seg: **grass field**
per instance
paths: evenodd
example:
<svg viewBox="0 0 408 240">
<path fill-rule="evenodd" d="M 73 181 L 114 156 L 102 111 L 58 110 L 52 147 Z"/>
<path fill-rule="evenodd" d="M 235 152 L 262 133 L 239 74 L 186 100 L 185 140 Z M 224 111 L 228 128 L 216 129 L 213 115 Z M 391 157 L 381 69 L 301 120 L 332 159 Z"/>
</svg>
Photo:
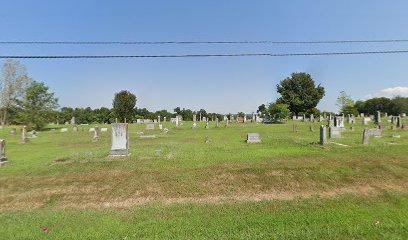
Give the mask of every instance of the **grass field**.
<svg viewBox="0 0 408 240">
<path fill-rule="evenodd" d="M 244 124 L 231 124 L 227 127 L 215 128 L 215 123 L 210 123 L 211 129 L 204 129 L 204 124 L 199 123 L 197 129 L 191 129 L 192 123 L 187 121 L 180 129 L 169 123 L 163 125 L 171 130 L 167 135 L 158 130 L 146 131 L 143 125 L 129 125 L 131 157 L 109 159 L 110 133 L 101 133 L 100 142 L 92 142 L 93 133 L 88 133 L 89 126 L 80 126 L 80 132 L 42 131 L 37 139 L 31 139 L 25 144 L 19 144 L 19 134 L 15 136 L 9 134 L 9 128 L 0 130 L 0 138 L 6 139 L 6 154 L 10 163 L 0 169 L 0 239 L 15 239 L 138 239 L 143 238 L 174 239 L 262 239 L 408 239 L 408 131 L 386 129 L 381 138 L 371 138 L 368 146 L 362 146 L 362 127 L 358 119 L 354 131 L 345 131 L 341 139 L 330 139 L 326 146 L 319 145 L 319 123 L 314 123 L 314 132 L 309 131 L 310 123 L 296 122 L 299 132 L 292 133 L 292 123 L 267 125 L 250 123 Z M 263 141 L 259 144 L 249 144 L 245 143 L 246 133 L 259 132 Z M 137 133 L 142 131 L 147 135 L 156 135 L 156 139 L 140 139 Z M 49 227 L 49 233 L 44 233 L 40 227 Z"/>
</svg>

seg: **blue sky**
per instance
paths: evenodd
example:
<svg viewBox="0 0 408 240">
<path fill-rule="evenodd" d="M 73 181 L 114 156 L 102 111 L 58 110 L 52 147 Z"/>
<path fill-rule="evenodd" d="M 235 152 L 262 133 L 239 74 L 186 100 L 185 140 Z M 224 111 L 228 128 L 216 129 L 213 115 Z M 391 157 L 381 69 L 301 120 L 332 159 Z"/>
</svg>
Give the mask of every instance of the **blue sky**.
<svg viewBox="0 0 408 240">
<path fill-rule="evenodd" d="M 294 41 L 343 40 L 408 39 L 408 1 L 345 0 L 341 1 L 320 0 L 316 1 L 241 1 L 235 0 L 173 1 L 85 1 L 36 1 L 2 0 L 0 11 L 0 41 L 236 41 L 255 40 Z M 335 101 L 340 91 L 344 90 L 355 99 L 364 99 L 371 96 L 391 96 L 396 93 L 408 96 L 408 54 L 394 55 L 335 56 L 325 57 L 273 57 L 169 59 L 21 60 L 26 66 L 30 75 L 36 80 L 45 82 L 59 98 L 61 106 L 82 107 L 110 107 L 114 93 L 126 88 L 138 96 L 137 106 L 155 110 L 166 109 L 171 110 L 178 106 L 196 110 L 203 108 L 211 112 L 232 113 L 240 111 L 249 112 L 255 111 L 260 104 L 274 101 L 277 97 L 276 84 L 294 72 L 306 71 L 311 74 L 315 81 L 326 88 L 326 95 L 318 106 L 322 110 L 336 110 Z M 389 44 L 371 44 L 278 45 L 188 45 L 132 46 L 0 45 L 0 55 L 110 55 L 245 53 L 317 52 L 328 51 L 408 50 L 408 43 Z"/>
</svg>

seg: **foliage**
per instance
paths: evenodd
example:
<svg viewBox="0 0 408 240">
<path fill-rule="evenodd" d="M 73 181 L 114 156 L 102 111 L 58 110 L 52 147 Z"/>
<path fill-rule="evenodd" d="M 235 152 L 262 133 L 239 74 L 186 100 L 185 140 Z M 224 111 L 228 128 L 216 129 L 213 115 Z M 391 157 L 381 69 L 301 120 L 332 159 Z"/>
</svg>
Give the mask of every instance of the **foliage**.
<svg viewBox="0 0 408 240">
<path fill-rule="evenodd" d="M 18 62 L 11 59 L 7 59 L 4 64 L 2 71 L 2 75 L 0 79 L 0 99 L 1 117 L 1 121 L 2 125 L 7 124 L 8 120 L 8 114 L 11 110 L 11 108 L 16 107 L 17 101 L 22 99 L 28 86 L 30 85 L 31 81 L 26 72 L 25 66 Z"/>
<path fill-rule="evenodd" d="M 360 113 L 373 114 L 377 111 L 394 115 L 398 115 L 402 113 L 408 113 L 408 97 L 402 97 L 398 96 L 398 97 L 391 98 L 393 99 L 383 97 L 379 98 L 375 98 L 369 99 L 365 101 L 358 101 L 354 104 L 354 108 Z"/>
<path fill-rule="evenodd" d="M 136 96 L 130 92 L 125 90 L 123 90 L 118 93 L 116 93 L 113 102 L 113 116 L 119 120 L 124 122 L 125 118 L 126 118 L 129 123 L 133 120 L 135 106 L 136 104 Z"/>
<path fill-rule="evenodd" d="M 354 106 L 354 102 L 350 95 L 346 95 L 348 94 L 344 91 L 341 91 L 339 96 L 338 96 L 336 101 L 336 105 L 339 109 L 340 113 L 347 114 L 352 114 L 356 115 L 357 113 L 357 111 Z"/>
<path fill-rule="evenodd" d="M 311 109 L 315 108 L 319 102 L 325 94 L 324 87 L 320 86 L 320 83 L 316 88 L 314 81 L 310 75 L 306 73 L 292 73 L 291 77 L 285 79 L 280 82 L 277 86 L 277 90 L 281 97 L 277 99 L 277 103 L 283 103 L 288 105 L 290 111 L 296 115 L 301 112 L 306 112 Z"/>
<path fill-rule="evenodd" d="M 18 116 L 21 123 L 27 126 L 36 130 L 40 130 L 47 124 L 50 119 L 50 115 L 58 106 L 58 99 L 54 95 L 54 93 L 48 92 L 49 88 L 44 83 L 36 82 L 34 81 L 27 89 L 25 94 L 22 100 L 17 100 L 18 106 Z"/>
<path fill-rule="evenodd" d="M 258 108 L 257 113 L 260 114 L 264 115 L 268 113 L 268 112 L 267 108 L 265 104 L 261 104 Z"/>
<path fill-rule="evenodd" d="M 268 112 L 273 120 L 276 122 L 282 122 L 288 119 L 290 115 L 290 112 L 289 107 L 287 104 L 277 103 L 271 103 L 268 107 Z"/>
</svg>

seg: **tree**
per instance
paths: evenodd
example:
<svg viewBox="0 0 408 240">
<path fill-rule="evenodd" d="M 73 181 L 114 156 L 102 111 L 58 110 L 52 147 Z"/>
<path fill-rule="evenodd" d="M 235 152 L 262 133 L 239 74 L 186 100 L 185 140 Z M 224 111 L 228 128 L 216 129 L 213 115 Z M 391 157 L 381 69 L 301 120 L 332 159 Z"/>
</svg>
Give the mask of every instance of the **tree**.
<svg viewBox="0 0 408 240">
<path fill-rule="evenodd" d="M 337 97 L 336 104 L 339 108 L 339 110 L 341 113 L 348 114 L 355 114 L 356 111 L 354 107 L 354 102 L 351 97 L 352 96 L 347 95 L 345 91 L 341 91 L 339 96 Z"/>
<path fill-rule="evenodd" d="M 288 105 L 290 111 L 296 115 L 300 112 L 306 112 L 311 109 L 315 108 L 319 102 L 325 94 L 324 86 L 323 88 L 320 84 L 316 87 L 314 81 L 310 75 L 306 73 L 292 73 L 291 77 L 285 79 L 280 82 L 277 86 L 277 90 L 281 97 L 277 99 L 277 103 L 283 103 Z"/>
<path fill-rule="evenodd" d="M 34 82 L 27 88 L 26 93 L 22 100 L 17 100 L 18 106 L 18 113 L 20 121 L 25 125 L 36 130 L 42 129 L 47 123 L 50 119 L 51 115 L 55 110 L 58 106 L 58 99 L 54 95 L 54 93 L 49 92 L 49 87 L 45 86 L 45 84 L 41 82 Z"/>
<path fill-rule="evenodd" d="M 265 115 L 267 113 L 267 109 L 265 104 L 263 104 L 259 106 L 257 112 L 258 113 L 262 115 Z"/>
<path fill-rule="evenodd" d="M 120 121 L 124 121 L 125 117 L 129 123 L 130 122 L 131 122 L 133 118 L 134 114 L 135 111 L 134 111 L 136 103 L 136 96 L 130 92 L 125 90 L 123 90 L 118 93 L 116 93 L 113 102 L 113 111 L 114 117 L 118 118 Z"/>
<path fill-rule="evenodd" d="M 9 59 L 3 64 L 2 75 L 0 81 L 0 91 L 1 115 L 1 125 L 7 124 L 8 120 L 8 113 L 12 107 L 16 105 L 16 101 L 22 98 L 27 88 L 30 84 L 31 80 L 27 75 L 26 71 L 25 66 L 14 60 Z"/>
<path fill-rule="evenodd" d="M 289 105 L 285 104 L 277 103 L 271 103 L 268 107 L 268 112 L 273 120 L 276 122 L 281 122 L 287 119 L 290 115 Z"/>
</svg>

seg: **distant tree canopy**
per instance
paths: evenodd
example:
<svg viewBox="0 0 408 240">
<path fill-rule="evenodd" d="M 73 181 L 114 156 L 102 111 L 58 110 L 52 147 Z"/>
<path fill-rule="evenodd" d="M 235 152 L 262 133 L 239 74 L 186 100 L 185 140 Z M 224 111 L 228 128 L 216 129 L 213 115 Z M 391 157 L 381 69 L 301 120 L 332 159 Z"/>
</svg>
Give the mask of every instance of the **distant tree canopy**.
<svg viewBox="0 0 408 240">
<path fill-rule="evenodd" d="M 136 96 L 130 92 L 125 90 L 123 90 L 118 93 L 116 93 L 113 102 L 113 113 L 115 118 L 118 118 L 118 120 L 122 121 L 126 118 L 129 123 L 133 120 L 134 112 L 136 104 Z"/>
<path fill-rule="evenodd" d="M 403 113 L 408 113 L 408 97 L 403 97 L 399 96 L 391 99 L 389 98 L 382 97 L 369 99 L 365 101 L 356 101 L 354 105 L 354 107 L 358 112 L 362 113 L 371 114 L 375 114 L 376 111 L 379 111 L 393 115 L 397 115 Z"/>
<path fill-rule="evenodd" d="M 320 86 L 320 84 L 316 87 L 314 81 L 310 75 L 306 73 L 292 73 L 291 77 L 285 79 L 280 82 L 277 86 L 277 90 L 281 97 L 277 99 L 277 103 L 281 103 L 289 105 L 289 110 L 296 115 L 302 112 L 309 112 L 316 107 L 325 94 L 324 87 Z"/>
</svg>

